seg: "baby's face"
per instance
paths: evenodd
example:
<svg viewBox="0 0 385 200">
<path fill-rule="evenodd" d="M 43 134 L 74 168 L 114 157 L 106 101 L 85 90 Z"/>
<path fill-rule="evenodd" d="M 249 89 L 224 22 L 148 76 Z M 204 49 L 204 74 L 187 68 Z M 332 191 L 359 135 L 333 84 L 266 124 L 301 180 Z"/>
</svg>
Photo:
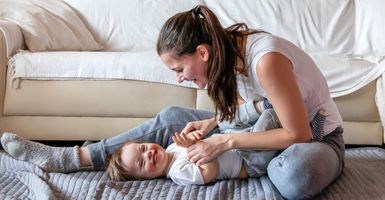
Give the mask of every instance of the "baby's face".
<svg viewBox="0 0 385 200">
<path fill-rule="evenodd" d="M 168 165 L 168 155 L 163 147 L 157 144 L 151 143 L 131 143 L 124 146 L 122 150 L 121 158 L 124 168 L 131 173 L 134 177 L 144 179 L 151 179 L 163 176 L 165 176 Z"/>
</svg>

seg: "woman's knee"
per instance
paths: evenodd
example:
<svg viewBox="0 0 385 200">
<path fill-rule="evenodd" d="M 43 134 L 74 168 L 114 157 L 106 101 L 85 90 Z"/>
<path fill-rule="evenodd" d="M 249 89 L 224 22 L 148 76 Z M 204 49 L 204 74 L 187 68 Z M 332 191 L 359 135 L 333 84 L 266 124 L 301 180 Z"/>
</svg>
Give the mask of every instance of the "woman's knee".
<svg viewBox="0 0 385 200">
<path fill-rule="evenodd" d="M 176 119 L 180 119 L 184 112 L 185 114 L 187 109 L 188 108 L 184 108 L 179 106 L 169 106 L 161 110 L 157 116 L 158 117 L 164 120 L 170 120 L 175 121 Z"/>
<path fill-rule="evenodd" d="M 156 116 L 163 120 L 169 121 L 172 123 L 176 123 L 181 124 L 204 119 L 207 119 L 215 115 L 211 112 L 207 111 L 199 110 L 192 108 L 176 106 L 169 106 L 160 111 L 159 114 Z"/>
<path fill-rule="evenodd" d="M 295 144 L 291 146 L 271 161 L 268 166 L 267 171 L 270 179 L 284 197 L 288 199 L 298 199 L 309 198 L 319 193 L 320 192 L 338 176 L 339 172 L 339 160 L 337 155 L 332 148 L 330 148 L 327 144 L 319 143 L 302 143 L 300 144 Z"/>
<path fill-rule="evenodd" d="M 276 114 L 274 110 L 272 109 L 268 109 L 263 112 L 262 113 L 257 122 L 253 127 L 252 130 L 253 132 L 257 132 L 269 130 L 278 128 L 282 127 Z"/>
<path fill-rule="evenodd" d="M 176 113 L 181 112 L 181 110 L 187 109 L 179 106 L 168 106 L 166 107 L 165 108 L 161 110 L 159 114 L 168 115 Z"/>
</svg>

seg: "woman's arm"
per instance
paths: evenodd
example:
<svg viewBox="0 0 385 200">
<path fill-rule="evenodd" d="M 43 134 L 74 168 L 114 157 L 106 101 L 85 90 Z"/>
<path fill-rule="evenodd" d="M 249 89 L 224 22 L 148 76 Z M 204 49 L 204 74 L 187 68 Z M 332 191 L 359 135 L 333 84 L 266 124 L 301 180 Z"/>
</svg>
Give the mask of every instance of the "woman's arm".
<svg viewBox="0 0 385 200">
<path fill-rule="evenodd" d="M 257 134 L 249 134 L 245 133 L 240 135 L 231 135 L 229 138 L 230 148 L 234 148 L 283 149 L 295 143 L 309 142 L 311 138 L 311 131 L 304 102 L 294 76 L 291 61 L 280 53 L 272 52 L 263 56 L 257 64 L 257 74 L 261 84 L 268 95 L 269 100 L 273 106 L 276 113 L 281 123 L 283 128 L 279 129 L 276 129 Z"/>
<path fill-rule="evenodd" d="M 188 158 L 199 165 L 208 162 L 224 151 L 235 148 L 244 149 L 256 149 L 260 150 L 269 149 L 284 149 L 295 143 L 310 142 L 311 136 L 311 131 L 305 106 L 292 70 L 292 65 L 288 58 L 279 53 L 271 52 L 263 56 L 257 64 L 257 75 L 262 86 L 268 95 L 268 99 L 273 106 L 276 113 L 281 123 L 283 128 L 260 132 L 258 134 L 248 133 L 227 134 L 219 137 L 210 138 L 200 141 L 188 148 Z"/>
</svg>

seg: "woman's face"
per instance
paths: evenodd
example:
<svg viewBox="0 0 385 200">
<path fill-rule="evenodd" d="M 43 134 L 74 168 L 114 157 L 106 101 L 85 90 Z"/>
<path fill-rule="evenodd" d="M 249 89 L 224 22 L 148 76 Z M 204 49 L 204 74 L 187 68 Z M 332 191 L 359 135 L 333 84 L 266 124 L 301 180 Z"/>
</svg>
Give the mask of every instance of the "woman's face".
<svg viewBox="0 0 385 200">
<path fill-rule="evenodd" d="M 168 68 L 176 73 L 176 78 L 179 84 L 185 81 L 192 81 L 201 89 L 205 88 L 208 82 L 207 74 L 208 64 L 208 48 L 204 45 L 198 45 L 197 50 L 193 54 L 183 55 L 178 57 L 174 54 L 170 52 L 167 52 L 160 55 L 162 61 Z"/>
<path fill-rule="evenodd" d="M 150 179 L 164 176 L 166 172 L 169 162 L 168 154 L 166 153 L 165 149 L 157 144 L 151 143 L 131 143 L 124 146 L 121 155 L 121 159 L 125 169 L 131 173 L 134 177 L 144 179 Z"/>
</svg>

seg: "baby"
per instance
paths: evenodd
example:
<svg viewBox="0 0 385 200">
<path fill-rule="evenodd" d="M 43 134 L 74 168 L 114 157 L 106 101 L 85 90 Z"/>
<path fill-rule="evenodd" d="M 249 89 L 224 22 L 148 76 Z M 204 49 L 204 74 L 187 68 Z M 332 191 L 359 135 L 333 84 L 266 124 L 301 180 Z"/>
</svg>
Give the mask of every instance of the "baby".
<svg viewBox="0 0 385 200">
<path fill-rule="evenodd" d="M 205 184 L 215 180 L 234 178 L 247 178 L 248 176 L 246 169 L 241 158 L 235 150 L 226 151 L 216 159 L 204 165 L 198 166 L 188 160 L 186 156 L 187 150 L 186 148 L 178 146 L 174 143 L 170 145 L 165 149 L 159 145 L 154 143 L 143 143 L 132 141 L 126 143 L 118 150 L 110 156 L 107 171 L 109 177 L 113 180 L 122 181 L 132 179 L 150 179 L 162 177 L 166 177 L 172 179 L 177 185 Z"/>
<path fill-rule="evenodd" d="M 178 185 L 205 184 L 215 180 L 234 178 L 258 177 L 265 172 L 268 163 L 274 156 L 276 152 L 270 152 L 242 151 L 233 149 L 225 152 L 211 162 L 198 166 L 191 162 L 187 158 L 187 147 L 193 144 L 198 140 L 201 139 L 199 130 L 195 130 L 185 135 L 181 134 L 176 134 L 172 139 L 176 142 L 170 145 L 165 149 L 159 145 L 154 143 L 144 143 L 132 141 L 126 143 L 109 157 L 107 169 L 107 173 L 112 180 L 120 181 L 134 179 L 150 179 L 162 177 L 166 177 L 172 179 Z M 276 116 L 273 110 L 269 108 L 268 101 L 265 99 L 257 103 L 264 103 L 261 109 L 256 109 L 256 104 L 252 101 L 241 104 L 238 108 L 235 119 L 231 122 L 223 122 L 219 123 L 219 129 L 221 133 L 246 131 L 256 132 L 273 128 L 270 124 L 275 120 L 270 116 Z M 262 170 L 255 171 L 250 165 L 254 165 Z M 260 117 L 258 110 L 263 112 Z M 258 162 L 256 165 L 253 161 Z M 215 137 L 215 134 L 210 137 Z M 258 159 L 254 158 L 261 157 Z"/>
</svg>

